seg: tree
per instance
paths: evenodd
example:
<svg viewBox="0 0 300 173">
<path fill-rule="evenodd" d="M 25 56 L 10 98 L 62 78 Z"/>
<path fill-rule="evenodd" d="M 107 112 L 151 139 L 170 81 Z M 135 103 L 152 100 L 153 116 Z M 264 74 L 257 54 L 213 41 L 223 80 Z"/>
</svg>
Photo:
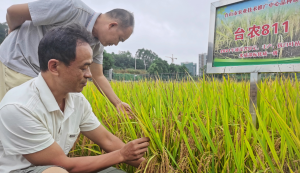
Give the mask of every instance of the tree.
<svg viewBox="0 0 300 173">
<path fill-rule="evenodd" d="M 158 67 L 156 63 L 152 63 L 148 69 L 147 71 L 151 74 L 159 74 L 160 73 L 160 69 Z"/>
<path fill-rule="evenodd" d="M 129 51 L 125 52 L 124 52 L 117 54 L 112 54 L 115 61 L 115 62 L 114 66 L 117 67 L 124 69 L 129 68 L 134 68 L 134 59 Z"/>
<path fill-rule="evenodd" d="M 136 69 L 145 69 L 144 61 L 140 59 L 136 59 Z"/>
<path fill-rule="evenodd" d="M 163 73 L 168 73 L 169 71 L 169 65 L 167 61 L 165 60 L 160 59 L 162 58 L 157 58 L 152 62 L 155 62 L 158 66 L 162 74 Z"/>
<path fill-rule="evenodd" d="M 172 64 L 169 65 L 169 73 L 178 73 L 179 72 L 178 65 L 176 65 L 172 63 Z"/>
<path fill-rule="evenodd" d="M 179 66 L 179 70 L 178 68 L 179 72 L 180 73 L 189 73 L 189 72 L 186 66 L 183 65 Z"/>
<path fill-rule="evenodd" d="M 149 68 L 148 71 L 151 74 L 155 74 L 168 73 L 169 71 L 169 63 L 168 65 L 167 61 L 160 59 L 162 58 L 157 57 L 152 63 Z"/>
<path fill-rule="evenodd" d="M 150 67 L 151 63 L 157 58 L 158 58 L 158 55 L 154 52 L 150 50 L 144 49 L 144 48 L 142 49 L 138 49 L 136 53 L 136 58 L 141 59 L 144 61 L 144 65 L 147 66 L 144 68 Z"/>
<path fill-rule="evenodd" d="M 6 36 L 6 35 L 8 28 L 7 24 L 5 21 L 4 23 L 0 23 L 0 44 L 3 42 Z"/>
<path fill-rule="evenodd" d="M 107 53 L 104 49 L 103 56 L 103 70 L 107 70 L 111 69 L 114 64 L 114 60 L 111 54 Z"/>
</svg>

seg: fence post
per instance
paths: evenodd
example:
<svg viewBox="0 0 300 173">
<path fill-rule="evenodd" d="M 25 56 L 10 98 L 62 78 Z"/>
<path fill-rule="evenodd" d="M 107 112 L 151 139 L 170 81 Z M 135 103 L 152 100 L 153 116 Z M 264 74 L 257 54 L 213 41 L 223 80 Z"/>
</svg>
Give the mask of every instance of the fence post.
<svg viewBox="0 0 300 173">
<path fill-rule="evenodd" d="M 111 81 L 112 79 L 112 77 L 113 69 L 109 69 L 109 71 L 108 80 Z"/>
</svg>

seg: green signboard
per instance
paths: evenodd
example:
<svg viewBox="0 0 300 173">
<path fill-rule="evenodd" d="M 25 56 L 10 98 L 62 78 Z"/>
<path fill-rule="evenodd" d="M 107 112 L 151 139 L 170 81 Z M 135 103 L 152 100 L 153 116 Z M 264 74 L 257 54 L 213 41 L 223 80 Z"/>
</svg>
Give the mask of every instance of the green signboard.
<svg viewBox="0 0 300 173">
<path fill-rule="evenodd" d="M 300 63 L 300 2 L 297 0 L 248 0 L 220 7 L 217 8 L 216 15 L 215 31 L 213 55 L 213 67 L 242 66 L 262 65 L 289 64 Z"/>
</svg>

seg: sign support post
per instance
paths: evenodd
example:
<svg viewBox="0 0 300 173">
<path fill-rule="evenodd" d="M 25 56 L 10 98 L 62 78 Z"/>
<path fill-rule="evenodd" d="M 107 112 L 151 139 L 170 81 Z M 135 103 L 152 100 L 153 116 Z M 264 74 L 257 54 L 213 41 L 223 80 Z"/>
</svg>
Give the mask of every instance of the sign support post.
<svg viewBox="0 0 300 173">
<path fill-rule="evenodd" d="M 255 127 L 258 128 L 257 117 L 256 113 L 257 103 L 259 103 L 259 95 L 260 95 L 258 91 L 258 87 L 260 83 L 261 78 L 261 74 L 259 73 L 250 73 L 250 97 L 249 110 L 251 114 L 252 118 L 252 121 Z"/>
</svg>

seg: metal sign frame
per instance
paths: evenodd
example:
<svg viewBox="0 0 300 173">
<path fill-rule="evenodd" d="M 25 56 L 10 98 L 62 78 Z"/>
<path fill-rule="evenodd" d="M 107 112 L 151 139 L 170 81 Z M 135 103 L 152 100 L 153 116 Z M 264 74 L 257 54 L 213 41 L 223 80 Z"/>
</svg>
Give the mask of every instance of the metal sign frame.
<svg viewBox="0 0 300 173">
<path fill-rule="evenodd" d="M 217 73 L 260 73 L 264 72 L 268 73 L 279 72 L 300 72 L 300 63 L 298 64 L 288 64 L 268 65 L 259 65 L 243 66 L 239 66 L 217 67 L 213 67 L 213 63 L 215 32 L 216 21 L 217 13 L 216 15 L 217 9 L 217 8 L 235 3 L 241 2 L 244 1 L 248 1 L 246 0 L 220 0 L 222 1 L 215 2 L 211 4 L 210 19 L 209 41 L 208 43 L 207 72 L 208 74 Z"/>
</svg>

